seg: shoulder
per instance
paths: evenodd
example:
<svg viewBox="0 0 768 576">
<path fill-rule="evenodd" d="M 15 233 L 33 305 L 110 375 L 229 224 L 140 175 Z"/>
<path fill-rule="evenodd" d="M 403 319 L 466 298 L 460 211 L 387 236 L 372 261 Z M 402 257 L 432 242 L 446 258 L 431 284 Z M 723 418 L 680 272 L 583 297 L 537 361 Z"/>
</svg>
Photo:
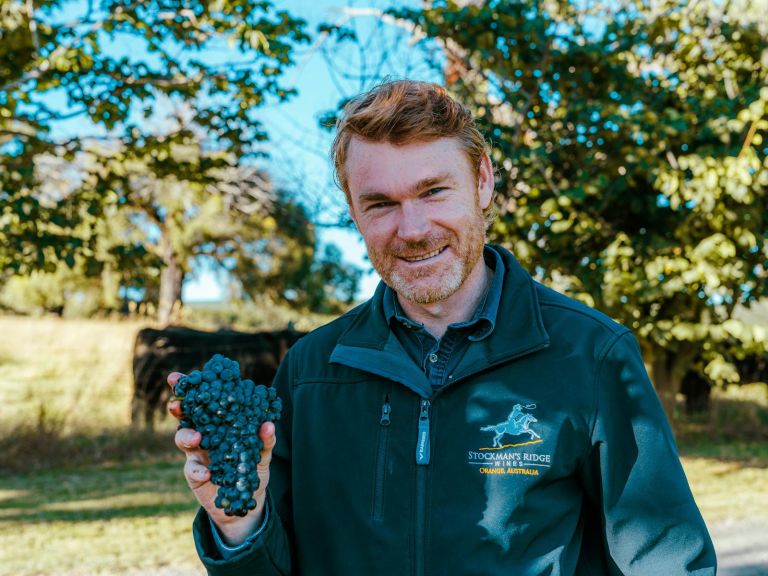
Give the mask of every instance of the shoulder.
<svg viewBox="0 0 768 576">
<path fill-rule="evenodd" d="M 315 356 L 319 355 L 328 357 L 333 350 L 342 334 L 346 332 L 352 324 L 368 311 L 371 305 L 370 299 L 345 313 L 332 321 L 313 330 L 301 338 L 291 349 L 291 354 L 300 358 L 309 355 Z"/>
<path fill-rule="evenodd" d="M 628 329 L 600 311 L 544 285 L 538 282 L 534 281 L 536 293 L 542 312 L 554 316 L 563 316 L 570 320 L 595 326 L 613 333 L 624 332 Z"/>
<path fill-rule="evenodd" d="M 552 338 L 564 337 L 570 340 L 592 341 L 596 346 L 602 348 L 615 342 L 627 334 L 632 334 L 629 329 L 602 312 L 579 301 L 554 290 L 534 280 L 534 285 L 542 317 L 547 330 Z"/>
<path fill-rule="evenodd" d="M 523 268 L 511 252 L 500 246 L 492 245 L 491 248 L 497 252 L 505 265 L 505 277 L 502 298 L 507 298 L 507 305 L 500 307 L 519 322 L 540 322 L 549 337 L 551 343 L 560 342 L 580 343 L 585 346 L 601 347 L 605 342 L 619 338 L 630 331 L 607 315 L 575 299 L 550 288 L 535 280 L 528 271 Z M 525 330 L 525 325 L 519 325 L 519 330 Z M 531 317 L 525 318 L 530 311 Z"/>
</svg>

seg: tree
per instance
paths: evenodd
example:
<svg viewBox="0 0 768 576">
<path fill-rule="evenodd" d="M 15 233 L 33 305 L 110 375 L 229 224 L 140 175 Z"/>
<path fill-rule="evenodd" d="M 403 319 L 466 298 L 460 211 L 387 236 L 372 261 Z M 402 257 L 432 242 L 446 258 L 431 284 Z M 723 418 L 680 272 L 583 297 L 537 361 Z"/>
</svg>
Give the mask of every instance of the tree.
<svg viewBox="0 0 768 576">
<path fill-rule="evenodd" d="M 218 0 L 200 2 L 105 0 L 99 3 L 56 0 L 41 3 L 10 0 L 0 4 L 0 225 L 0 264 L 5 271 L 20 272 L 43 269 L 51 272 L 61 260 L 73 266 L 76 253 L 91 258 L 96 248 L 95 228 L 106 207 L 130 203 L 131 186 L 126 186 L 126 173 L 137 174 L 128 164 L 134 162 L 146 169 L 148 178 L 167 184 L 173 179 L 190 188 L 211 186 L 215 176 L 248 164 L 263 153 L 260 147 L 266 136 L 257 118 L 257 110 L 267 102 L 286 100 L 293 92 L 279 83 L 284 69 L 291 65 L 294 46 L 308 40 L 303 21 L 275 8 L 270 1 Z M 43 157 L 65 160 L 87 168 L 71 176 L 72 187 L 51 197 L 44 194 L 39 164 Z M 183 102 L 184 115 L 172 131 L 156 129 L 162 118 L 156 111 L 157 103 L 178 106 Z M 197 156 L 199 162 L 189 161 L 183 153 L 202 132 L 205 136 L 205 151 Z M 80 122 L 75 136 L 62 135 L 62 123 L 75 119 Z M 162 277 L 172 284 L 178 281 L 178 270 L 171 270 Z M 78 15 L 62 22 L 60 15 Z M 162 286 L 161 293 L 173 292 Z"/>
<path fill-rule="evenodd" d="M 342 261 L 342 253 L 335 244 L 329 244 L 324 247 L 322 255 L 313 262 L 302 283 L 303 290 L 301 294 L 305 307 L 313 311 L 328 314 L 338 314 L 346 310 L 354 302 L 360 281 L 361 271 L 354 267 Z"/>
<path fill-rule="evenodd" d="M 726 1 L 673 2 L 668 0 L 576 3 L 563 0 L 502 2 L 489 0 L 475 2 L 433 1 L 420 10 L 393 10 L 394 16 L 411 20 L 419 30 L 442 45 L 447 57 L 435 64 L 445 69 L 450 90 L 472 107 L 482 131 L 491 137 L 494 161 L 499 168 L 498 201 L 500 216 L 490 234 L 513 250 L 519 259 L 540 278 L 597 307 L 632 327 L 639 337 L 654 384 L 670 416 L 682 377 L 695 357 L 704 357 L 707 375 L 722 382 L 739 378 L 728 362 L 729 350 L 765 348 L 765 330 L 745 324 L 732 314 L 738 305 L 748 305 L 768 293 L 768 159 L 768 85 L 768 30 L 758 15 L 768 11 L 767 2 Z"/>
</svg>

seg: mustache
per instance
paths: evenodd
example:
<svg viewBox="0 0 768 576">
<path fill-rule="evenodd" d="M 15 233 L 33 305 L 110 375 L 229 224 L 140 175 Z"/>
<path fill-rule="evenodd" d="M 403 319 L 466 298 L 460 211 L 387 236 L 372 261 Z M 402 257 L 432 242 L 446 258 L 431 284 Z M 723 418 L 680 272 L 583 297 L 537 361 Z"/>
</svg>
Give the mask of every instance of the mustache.
<svg viewBox="0 0 768 576">
<path fill-rule="evenodd" d="M 449 239 L 442 235 L 431 235 L 417 241 L 404 242 L 402 241 L 393 242 L 389 248 L 389 252 L 398 257 L 411 257 L 434 251 L 445 246 L 449 243 Z"/>
</svg>

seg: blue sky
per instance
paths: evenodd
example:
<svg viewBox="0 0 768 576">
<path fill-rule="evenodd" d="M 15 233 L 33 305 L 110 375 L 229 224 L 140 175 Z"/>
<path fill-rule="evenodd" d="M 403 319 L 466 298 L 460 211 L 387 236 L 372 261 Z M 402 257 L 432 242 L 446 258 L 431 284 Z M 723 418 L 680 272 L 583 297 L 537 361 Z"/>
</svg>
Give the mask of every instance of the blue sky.
<svg viewBox="0 0 768 576">
<path fill-rule="evenodd" d="M 344 207 L 343 194 L 334 186 L 328 153 L 333 134 L 318 128 L 318 116 L 335 108 L 341 98 L 353 95 L 368 87 L 363 83 L 342 77 L 344 69 L 351 71 L 359 65 L 360 52 L 356 49 L 334 53 L 335 64 L 331 68 L 323 54 L 331 45 L 316 39 L 312 45 L 302 47 L 295 67 L 286 74 L 285 82 L 298 90 L 298 95 L 288 103 L 265 107 L 260 118 L 270 133 L 268 169 L 276 182 L 292 190 L 301 189 L 307 204 L 324 206 L 320 220 L 332 220 Z M 371 43 L 363 57 L 367 63 L 381 64 L 383 50 L 388 54 L 380 71 L 384 74 L 434 80 L 434 74 L 425 64 L 420 52 L 408 44 L 409 37 L 404 30 L 390 26 L 382 32 L 378 19 L 370 16 L 357 16 L 348 20 L 349 25 L 355 27 L 363 41 Z M 349 9 L 383 8 L 394 3 L 381 0 L 358 1 L 320 0 L 278 0 L 274 4 L 306 20 L 313 36 L 319 22 L 336 21 L 347 18 Z M 363 241 L 356 230 L 318 227 L 321 242 L 335 243 L 342 249 L 344 259 L 366 271 L 357 297 L 363 299 L 371 295 L 379 279 L 366 259 Z M 203 262 L 194 278 L 185 283 L 183 294 L 186 302 L 219 300 L 224 297 L 221 281 Z M 399 2 L 399 5 L 418 5 L 417 1 Z"/>
</svg>

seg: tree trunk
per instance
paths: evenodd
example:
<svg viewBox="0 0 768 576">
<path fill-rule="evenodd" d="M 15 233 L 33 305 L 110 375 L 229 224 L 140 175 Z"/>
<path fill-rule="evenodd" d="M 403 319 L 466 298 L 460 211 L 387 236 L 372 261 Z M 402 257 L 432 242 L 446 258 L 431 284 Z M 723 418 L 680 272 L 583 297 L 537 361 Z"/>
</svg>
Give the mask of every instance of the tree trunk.
<svg viewBox="0 0 768 576">
<path fill-rule="evenodd" d="M 674 381 L 674 376 L 671 369 L 669 355 L 666 350 L 657 348 L 653 352 L 650 364 L 651 368 L 651 372 L 650 376 L 665 412 L 671 424 L 674 420 L 674 410 L 676 394 L 678 387 L 678 383 Z"/>
<path fill-rule="evenodd" d="M 178 255 L 174 252 L 171 240 L 167 231 L 162 230 L 160 240 L 160 251 L 164 266 L 161 273 L 158 308 L 158 321 L 161 326 L 166 326 L 177 320 L 182 303 L 181 293 L 183 278 L 183 273 L 178 259 Z"/>
<path fill-rule="evenodd" d="M 712 384 L 707 378 L 701 376 L 698 372 L 691 370 L 684 377 L 681 386 L 681 392 L 685 395 L 686 401 L 686 413 L 689 415 L 705 413 L 709 413 Z"/>
<path fill-rule="evenodd" d="M 681 343 L 679 351 L 671 351 L 652 344 L 645 348 L 647 355 L 646 364 L 649 371 L 649 375 L 669 421 L 674 428 L 675 416 L 676 396 L 681 390 L 682 381 L 690 366 L 696 354 L 697 348 L 692 344 Z"/>
<path fill-rule="evenodd" d="M 102 299 L 102 306 L 105 311 L 112 312 L 119 310 L 122 304 L 119 293 L 120 285 L 118 273 L 113 268 L 111 264 L 107 263 L 101 273 Z"/>
</svg>

